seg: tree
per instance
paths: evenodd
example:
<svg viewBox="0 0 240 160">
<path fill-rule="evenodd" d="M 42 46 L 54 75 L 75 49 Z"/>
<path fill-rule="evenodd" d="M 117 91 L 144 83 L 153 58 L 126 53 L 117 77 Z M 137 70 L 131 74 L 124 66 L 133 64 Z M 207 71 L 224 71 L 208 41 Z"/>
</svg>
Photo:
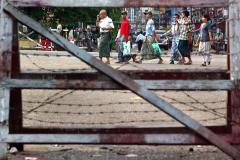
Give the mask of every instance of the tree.
<svg viewBox="0 0 240 160">
<path fill-rule="evenodd" d="M 71 27 L 78 26 L 78 22 L 81 22 L 85 25 L 91 24 L 95 24 L 96 19 L 96 15 L 100 12 L 100 8 L 25 8 L 24 11 L 33 18 L 38 21 L 39 21 L 45 26 L 53 28 L 56 28 L 57 23 L 56 25 L 57 20 L 65 27 Z M 109 14 L 110 17 L 115 21 L 119 23 L 121 13 L 121 9 L 117 8 L 108 8 L 107 10 Z"/>
</svg>

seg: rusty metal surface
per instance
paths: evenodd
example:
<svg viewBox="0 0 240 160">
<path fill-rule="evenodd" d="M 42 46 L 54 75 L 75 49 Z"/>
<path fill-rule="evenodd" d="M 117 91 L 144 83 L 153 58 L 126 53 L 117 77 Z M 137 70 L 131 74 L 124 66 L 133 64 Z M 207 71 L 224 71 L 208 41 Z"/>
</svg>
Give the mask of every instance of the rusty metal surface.
<svg viewBox="0 0 240 160">
<path fill-rule="evenodd" d="M 53 144 L 59 143 L 64 144 L 110 144 L 127 145 L 131 145 L 135 144 L 142 145 L 146 144 L 151 145 L 171 145 L 180 144 L 189 145 L 194 144 L 209 145 L 209 142 L 204 139 L 193 134 L 184 133 L 178 134 L 179 133 L 167 134 L 128 134 L 124 133 L 125 134 L 69 134 L 11 134 L 6 138 L 0 138 L 0 140 L 10 143 L 16 142 L 20 143 L 29 144 L 46 144 L 44 143 Z M 235 144 L 240 142 L 239 136 L 234 136 L 230 134 L 223 134 L 218 136 L 227 142 Z"/>
<path fill-rule="evenodd" d="M 229 80 L 230 73 L 226 70 L 195 70 L 191 71 L 175 70 L 168 71 L 162 70 L 163 71 L 149 70 L 122 70 L 119 72 L 121 72 L 127 75 L 131 78 L 137 80 Z M 56 72 L 52 73 L 48 72 L 23 72 L 20 74 L 15 75 L 17 76 L 13 76 L 13 78 L 18 79 L 43 79 L 41 80 L 48 79 L 46 80 L 53 79 L 68 79 L 70 80 L 83 79 L 95 81 L 98 80 L 109 80 L 109 78 L 99 72 L 92 70 L 85 70 L 87 71 L 77 72 L 72 72 L 74 73 L 68 72 Z"/>
<path fill-rule="evenodd" d="M 96 68 L 117 82 L 121 84 L 149 102 L 181 123 L 190 128 L 201 136 L 203 137 L 226 153 L 232 157 L 236 159 L 240 159 L 240 152 L 235 148 L 218 136 L 188 116 L 160 98 L 159 97 L 142 86 L 139 85 L 125 75 L 118 72 L 106 65 L 101 62 L 84 51 L 80 50 L 74 45 L 68 42 L 63 38 L 45 29 L 38 23 L 32 19 L 23 14 L 16 9 L 10 5 L 4 6 L 4 10 L 16 18 L 21 22 L 25 24 L 36 31 L 40 33 L 52 41 L 56 43 L 61 46 L 74 55 L 84 61 L 88 64 Z M 21 138 L 27 138 L 24 140 L 33 140 L 38 137 L 30 136 Z M 57 138 L 55 134 L 52 138 Z M 39 138 L 44 138 L 44 136 L 40 136 Z M 48 135 L 47 138 L 51 138 Z M 59 137 L 62 138 L 64 137 Z"/>
<path fill-rule="evenodd" d="M 136 127 L 117 127 L 113 128 L 111 125 L 109 128 L 53 128 L 55 127 L 50 128 L 46 128 L 24 127 L 19 134 L 31 134 L 31 133 L 35 134 L 39 133 L 48 134 L 73 134 L 77 133 L 86 134 L 98 134 L 96 133 L 103 134 L 122 134 L 126 133 L 131 134 L 179 134 L 187 133 L 190 134 L 194 134 L 194 132 L 188 128 L 184 127 L 140 127 L 142 128 Z M 216 133 L 221 134 L 230 134 L 231 132 L 232 131 L 228 130 L 227 126 L 208 126 L 207 128 Z"/>
<path fill-rule="evenodd" d="M 105 90 L 122 90 L 127 88 L 121 85 L 120 85 L 112 80 L 104 80 L 92 81 L 83 79 L 79 80 L 67 80 L 62 79 L 54 80 L 56 79 L 49 80 L 45 80 L 37 79 L 39 80 L 21 79 L 22 80 L 16 79 L 5 79 L 0 82 L 0 88 L 8 88 L 31 89 L 82 89 Z M 236 87 L 234 81 L 228 80 L 134 80 L 137 84 L 146 88 L 150 90 L 194 90 L 192 91 L 205 90 L 209 91 L 212 90 L 231 90 Z"/>
<path fill-rule="evenodd" d="M 112 0 L 73 0 L 69 1 L 65 0 L 50 0 L 52 1 L 46 0 L 9 0 L 10 3 L 15 6 L 24 7 L 42 7 L 46 6 L 63 7 L 187 7 L 185 6 L 192 7 L 223 7 L 228 6 L 228 0 L 200 0 L 202 1 L 196 0 L 114 0 L 114 4 Z"/>
<path fill-rule="evenodd" d="M 0 12 L 0 80 L 7 78 L 10 78 L 12 54 L 12 48 L 13 28 L 13 22 L 9 15 L 3 12 Z M 10 107 L 9 103 L 10 97 L 10 89 L 6 89 L 0 88 L 0 137 L 7 137 L 9 130 L 8 126 L 9 122 L 9 111 Z M 0 159 L 5 158 L 5 157 L 7 153 L 7 147 L 8 147 L 7 143 L 5 143 L 1 141 L 0 146 Z"/>
</svg>

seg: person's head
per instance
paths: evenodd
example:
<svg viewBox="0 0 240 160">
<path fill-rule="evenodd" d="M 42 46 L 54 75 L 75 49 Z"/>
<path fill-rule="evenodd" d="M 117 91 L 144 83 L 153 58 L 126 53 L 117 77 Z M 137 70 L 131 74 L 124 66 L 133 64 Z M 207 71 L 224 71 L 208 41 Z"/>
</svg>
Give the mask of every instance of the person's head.
<svg viewBox="0 0 240 160">
<path fill-rule="evenodd" d="M 127 17 L 127 11 L 124 11 L 121 13 L 122 19 L 126 19 Z"/>
<path fill-rule="evenodd" d="M 99 16 L 102 20 L 103 19 L 107 17 L 107 11 L 103 9 L 103 10 L 100 11 Z"/>
<path fill-rule="evenodd" d="M 207 14 L 206 14 L 202 16 L 202 21 L 203 23 L 207 23 L 210 19 L 209 15 Z"/>
<path fill-rule="evenodd" d="M 152 16 L 153 16 L 151 11 L 145 11 L 144 13 L 145 17 L 147 20 L 152 18 Z"/>
<path fill-rule="evenodd" d="M 91 26 L 89 25 L 87 25 L 87 31 L 91 31 Z"/>
<path fill-rule="evenodd" d="M 183 10 L 185 11 L 182 11 L 182 17 L 184 18 L 188 18 L 189 16 L 189 12 L 187 10 Z"/>
<path fill-rule="evenodd" d="M 174 18 L 174 22 L 175 22 L 180 18 L 179 14 L 175 14 L 173 18 Z"/>
</svg>

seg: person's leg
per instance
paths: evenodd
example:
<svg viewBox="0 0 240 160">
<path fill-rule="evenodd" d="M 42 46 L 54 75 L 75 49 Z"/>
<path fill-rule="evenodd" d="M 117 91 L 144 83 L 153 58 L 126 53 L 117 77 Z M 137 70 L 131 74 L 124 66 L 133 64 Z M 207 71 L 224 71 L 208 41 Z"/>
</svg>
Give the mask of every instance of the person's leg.
<svg viewBox="0 0 240 160">
<path fill-rule="evenodd" d="M 106 57 L 107 61 L 105 62 L 108 64 L 110 64 L 110 57 Z"/>
<path fill-rule="evenodd" d="M 119 42 L 118 49 L 118 63 L 122 62 L 123 60 L 123 51 L 122 53 L 123 49 L 122 42 Z"/>
<path fill-rule="evenodd" d="M 138 51 L 140 54 L 141 48 L 141 41 L 139 41 L 137 42 L 138 46 Z"/>
<path fill-rule="evenodd" d="M 163 62 L 163 60 L 160 56 L 159 59 L 158 64 L 162 64 Z"/>
<path fill-rule="evenodd" d="M 176 37 L 177 38 L 173 38 L 171 50 L 171 53 L 170 64 L 174 64 L 174 61 L 180 61 L 178 60 L 182 59 L 182 57 L 178 49 L 178 38 Z"/>
<path fill-rule="evenodd" d="M 184 45 L 184 40 L 179 40 L 178 47 L 177 46 L 178 50 L 178 54 L 179 53 L 181 58 L 178 63 L 179 64 L 183 64 L 185 61 L 184 53 L 185 51 L 184 47 L 185 43 Z"/>
<path fill-rule="evenodd" d="M 189 58 L 189 62 L 187 63 L 192 64 L 191 54 L 190 56 L 189 54 L 188 60 Z"/>
<path fill-rule="evenodd" d="M 207 58 L 206 56 L 207 59 L 207 62 L 209 66 L 211 63 L 212 57 L 210 51 L 209 51 L 207 52 L 206 53 Z"/>
<path fill-rule="evenodd" d="M 207 55 L 206 52 L 203 52 L 203 61 L 204 61 L 202 65 L 202 66 L 206 66 L 207 59 Z"/>
<path fill-rule="evenodd" d="M 143 40 L 140 40 L 140 53 L 143 45 Z"/>
<path fill-rule="evenodd" d="M 174 64 L 174 57 L 175 51 L 175 47 L 177 47 L 175 44 L 175 39 L 173 38 L 172 42 L 171 51 L 170 64 Z"/>
</svg>

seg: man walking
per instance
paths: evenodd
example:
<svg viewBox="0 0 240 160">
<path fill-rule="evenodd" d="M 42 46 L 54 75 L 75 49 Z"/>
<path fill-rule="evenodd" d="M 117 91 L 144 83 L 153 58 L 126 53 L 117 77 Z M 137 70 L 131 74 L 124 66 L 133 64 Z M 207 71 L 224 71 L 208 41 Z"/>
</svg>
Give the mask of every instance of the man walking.
<svg viewBox="0 0 240 160">
<path fill-rule="evenodd" d="M 109 64 L 110 64 L 110 60 L 111 44 L 111 30 L 115 28 L 114 27 L 112 19 L 107 16 L 107 11 L 105 10 L 101 10 L 98 16 L 97 15 L 96 26 L 100 28 L 100 37 L 99 52 L 99 56 L 101 61 L 102 61 L 104 56 L 107 60 L 106 63 Z"/>
<path fill-rule="evenodd" d="M 116 63 L 121 63 L 129 60 L 129 57 L 124 57 L 123 54 L 123 42 L 128 42 L 129 33 L 130 29 L 130 23 L 128 19 L 127 18 L 127 12 L 125 11 L 123 11 L 121 15 L 122 15 L 122 20 L 120 29 L 119 42 L 120 40 L 119 44 L 120 43 L 118 51 L 118 62 Z"/>
<path fill-rule="evenodd" d="M 147 21 L 146 28 L 146 32 L 145 39 L 142 46 L 141 51 L 141 56 L 140 60 L 135 61 L 138 63 L 142 63 L 142 60 L 148 60 L 155 59 L 159 59 L 158 63 L 161 64 L 163 61 L 160 54 L 155 54 L 154 50 L 152 46 L 152 45 L 156 40 L 155 25 L 153 19 L 152 20 L 153 15 L 151 11 L 145 11 L 145 17 Z M 139 59 L 138 56 L 137 59 Z"/>
</svg>

